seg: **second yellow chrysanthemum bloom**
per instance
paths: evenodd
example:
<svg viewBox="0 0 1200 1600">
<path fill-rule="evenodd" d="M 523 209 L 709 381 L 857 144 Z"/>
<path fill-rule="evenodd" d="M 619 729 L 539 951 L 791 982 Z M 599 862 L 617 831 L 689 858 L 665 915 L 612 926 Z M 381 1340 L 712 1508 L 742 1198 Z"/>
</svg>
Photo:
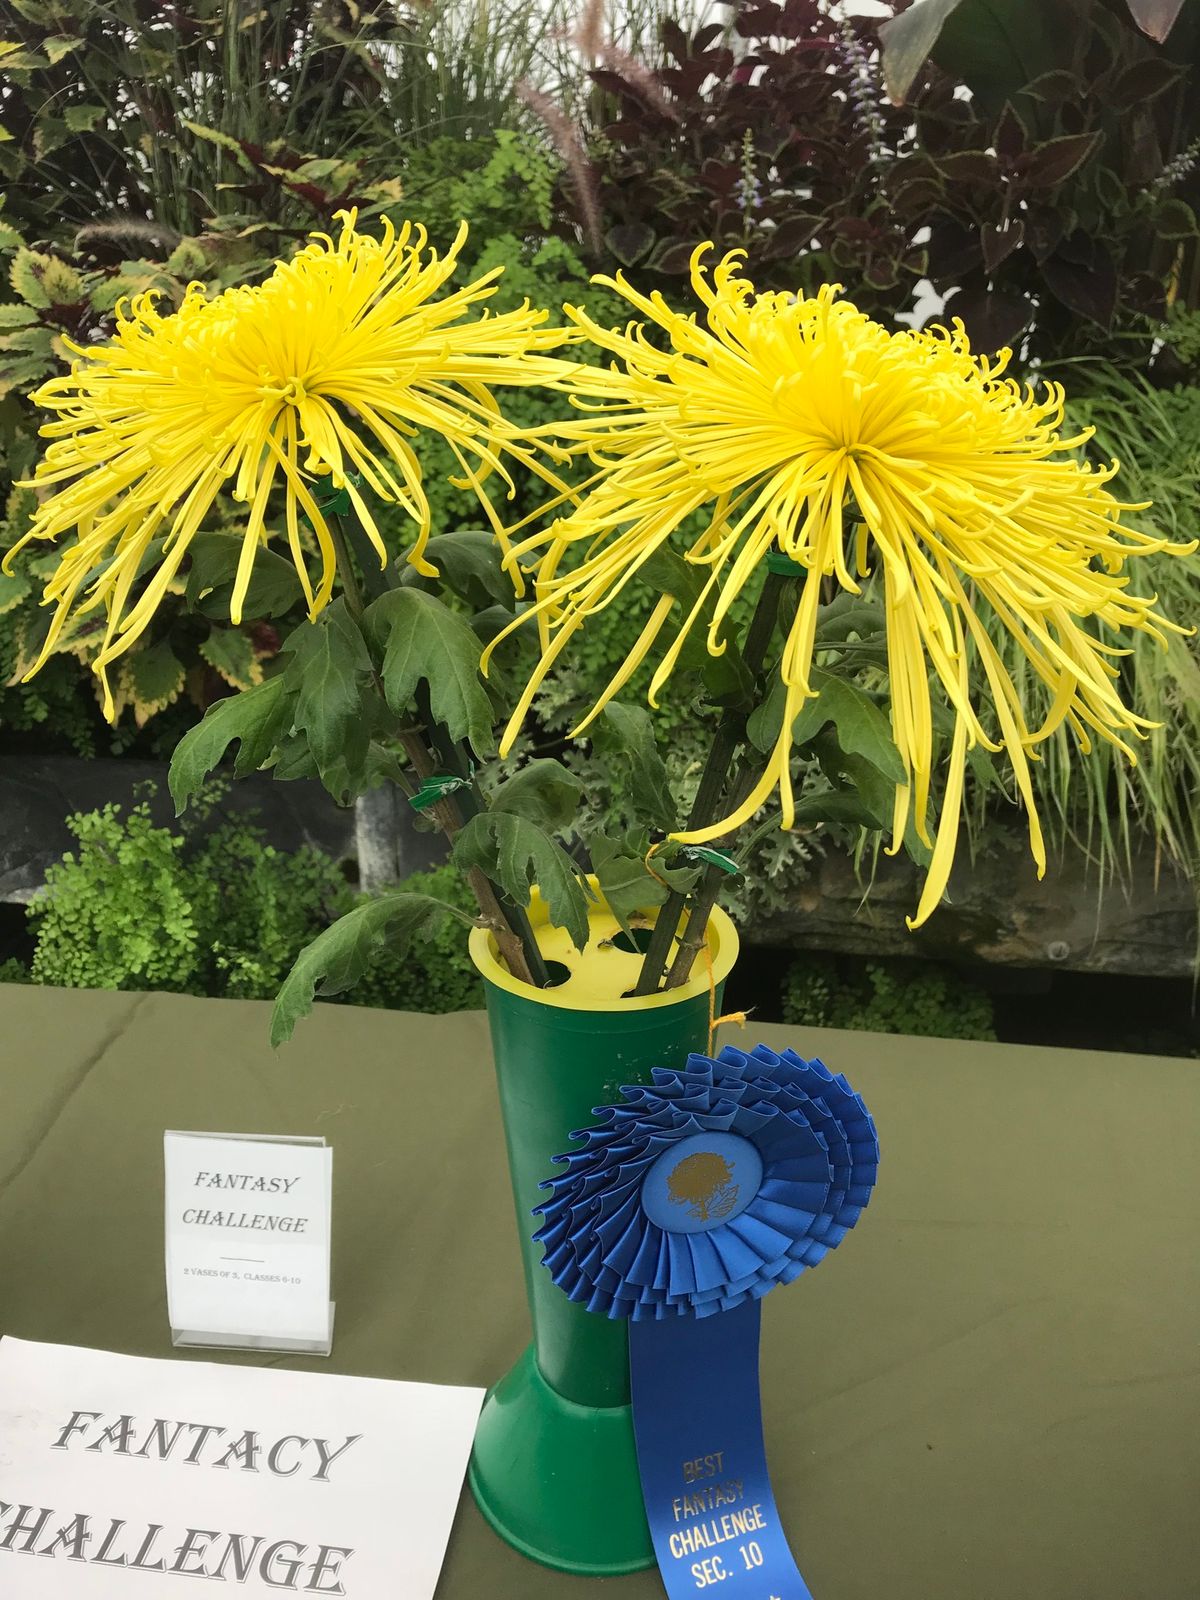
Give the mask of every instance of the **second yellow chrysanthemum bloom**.
<svg viewBox="0 0 1200 1600">
<path fill-rule="evenodd" d="M 1105 487 L 1117 469 L 1094 470 L 1073 454 L 1088 436 L 1062 437 L 1063 393 L 1051 383 L 1042 398 L 1002 375 L 1008 358 L 974 358 L 962 329 L 890 333 L 826 287 L 814 296 L 755 292 L 732 253 L 707 275 L 703 247 L 692 258 L 692 285 L 705 310 L 702 321 L 637 292 L 623 277 L 597 279 L 624 297 L 648 322 L 610 331 L 571 307 L 567 314 L 612 363 L 573 367 L 559 383 L 584 415 L 543 429 L 545 436 L 591 462 L 594 472 L 580 505 L 512 550 L 511 564 L 537 554 L 536 604 L 544 650 L 501 746 L 509 748 L 545 675 L 589 617 L 617 599 L 643 564 L 699 510 L 710 520 L 685 553 L 705 577 L 699 599 L 685 612 L 669 594 L 655 606 L 634 649 L 578 732 L 665 639 L 649 690 L 651 704 L 671 674 L 690 631 L 706 612 L 708 649 L 722 651 L 730 606 L 778 550 L 805 574 L 778 666 L 786 691 L 782 730 L 758 780 L 742 803 L 712 824 L 675 837 L 698 843 L 733 831 L 778 792 L 784 829 L 793 825 L 792 724 L 808 697 L 819 608 L 826 580 L 854 594 L 877 565 L 882 571 L 892 732 L 908 778 L 895 792 L 894 847 L 902 840 L 910 815 L 933 857 L 914 925 L 927 919 L 944 891 L 955 852 L 967 750 L 1006 750 L 1029 816 L 1032 851 L 1042 871 L 1045 855 L 1028 768 L 1037 746 L 1066 722 L 1086 750 L 1093 733 L 1122 747 L 1146 724 L 1123 704 L 1116 682 L 1120 632 L 1168 627 L 1149 599 L 1129 592 L 1129 559 L 1168 547 L 1121 523 L 1123 507 Z M 989 609 L 1015 637 L 1032 670 L 1051 691 L 1051 710 L 1038 727 L 1027 726 L 1022 700 L 991 642 L 984 619 Z M 953 708 L 954 728 L 936 837 L 930 834 L 930 793 L 937 757 L 930 679 Z"/>
</svg>

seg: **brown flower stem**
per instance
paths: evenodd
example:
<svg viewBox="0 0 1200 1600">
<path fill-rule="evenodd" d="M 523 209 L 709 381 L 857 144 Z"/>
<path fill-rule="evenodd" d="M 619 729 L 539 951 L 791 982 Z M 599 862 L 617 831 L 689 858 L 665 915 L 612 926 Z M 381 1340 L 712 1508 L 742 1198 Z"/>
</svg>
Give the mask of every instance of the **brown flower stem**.
<svg viewBox="0 0 1200 1600">
<path fill-rule="evenodd" d="M 742 705 L 727 707 L 719 723 L 688 819 L 689 832 L 708 825 L 720 818 L 731 765 L 744 740 L 749 707 Z M 776 625 L 781 599 L 792 578 L 768 570 L 746 637 L 742 657 L 757 686 Z M 637 995 L 659 992 L 670 949 L 689 899 L 683 892 L 673 891 L 660 909 L 633 993 Z M 720 890 L 720 869 L 709 868 L 702 880 L 698 897 L 693 893 L 687 927 L 688 938 L 694 933 L 703 942 L 709 914 Z M 666 987 L 676 987 L 685 980 L 675 976 L 678 956 Z M 710 895 L 710 879 L 718 879 Z"/>
<path fill-rule="evenodd" d="M 538 987 L 531 972 L 523 940 L 510 924 L 495 887 L 480 868 L 470 868 L 465 875 L 478 904 L 483 922 L 495 936 L 499 950 L 513 976 L 522 982 Z M 435 764 L 425 743 L 422 730 L 410 727 L 400 729 L 398 735 L 415 772 L 421 780 L 434 775 Z M 430 814 L 451 845 L 464 824 L 463 818 L 453 798 L 447 797 L 430 806 Z"/>
<path fill-rule="evenodd" d="M 486 802 L 470 770 L 469 760 L 450 738 L 448 730 L 433 717 L 426 684 L 418 687 L 417 708 L 422 727 L 397 730 L 411 765 L 420 780 L 433 775 L 435 767 L 426 742 L 435 750 L 448 772 L 464 780 L 455 800 L 448 798 L 430 807 L 430 814 L 451 846 L 467 820 L 486 808 Z M 549 976 L 526 912 L 495 886 L 478 867 L 465 873 L 486 925 L 494 932 L 499 950 L 514 977 L 537 988 L 549 987 Z M 326 517 L 349 610 L 360 621 L 364 610 L 361 591 L 349 556 L 352 548 L 363 570 L 363 586 L 373 601 L 399 583 L 393 564 L 382 564 L 355 515 L 344 520 L 333 510 Z"/>
</svg>

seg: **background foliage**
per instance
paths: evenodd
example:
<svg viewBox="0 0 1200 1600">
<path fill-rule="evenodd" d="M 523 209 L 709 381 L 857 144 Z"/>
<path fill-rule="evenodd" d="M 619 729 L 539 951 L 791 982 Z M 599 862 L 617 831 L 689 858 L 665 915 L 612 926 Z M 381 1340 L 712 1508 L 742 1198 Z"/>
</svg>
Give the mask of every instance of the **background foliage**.
<svg viewBox="0 0 1200 1600">
<path fill-rule="evenodd" d="M 1074 418 L 1097 426 L 1093 458 L 1122 457 L 1129 499 L 1153 498 L 1143 524 L 1185 539 L 1196 531 L 1200 438 L 1200 259 L 1194 206 L 1200 201 L 1199 5 L 1187 0 L 1165 44 L 1146 37 L 1122 0 L 960 0 L 897 75 L 897 46 L 913 19 L 847 18 L 818 0 L 743 0 L 710 22 L 656 8 L 481 0 L 410 6 L 350 0 L 202 0 L 185 8 L 130 0 L 11 0 L 0 35 L 0 272 L 0 472 L 6 507 L 0 541 L 6 549 L 22 532 L 29 499 L 10 489 L 38 452 L 31 388 L 71 357 L 66 338 L 85 344 L 107 337 L 119 298 L 152 287 L 174 302 L 193 278 L 214 289 L 259 278 L 340 207 L 356 203 L 364 220 L 412 215 L 444 246 L 463 217 L 472 225 L 463 271 L 506 270 L 495 304 L 581 302 L 603 320 L 625 313 L 588 275 L 619 267 L 681 301 L 689 252 L 704 238 L 745 249 L 759 281 L 787 289 L 833 279 L 884 321 L 903 321 L 941 298 L 983 349 L 1014 340 L 1021 370 L 1068 383 Z M 168 753 L 199 714 L 233 688 L 271 680 L 280 643 L 298 619 L 294 590 L 268 584 L 240 630 L 220 620 L 220 586 L 204 605 L 204 546 L 197 565 L 122 674 L 123 719 L 114 732 L 99 721 L 88 668 L 88 628 L 76 631 L 33 683 L 17 682 L 44 626 L 37 555 L 0 586 L 0 744 L 9 749 L 48 742 L 80 752 Z M 1048 747 L 1036 781 L 1063 838 L 1119 871 L 1140 842 L 1200 869 L 1200 826 L 1195 822 L 1200 678 L 1194 641 L 1173 642 L 1165 656 L 1142 640 L 1122 668 L 1130 698 L 1162 722 L 1135 770 L 1102 758 L 1074 760 L 1064 734 Z M 562 730 L 624 658 L 637 626 L 615 607 L 585 636 L 571 664 L 548 685 L 521 758 L 563 754 Z M 784 904 L 832 829 L 825 824 L 787 838 L 768 833 L 756 844 L 740 903 Z M 658 717 L 671 791 L 685 808 L 705 749 L 690 708 L 705 686 L 695 677 Z M 586 827 L 616 836 L 632 825 L 608 760 L 586 749 L 568 758 L 589 792 Z M 421 445 L 439 533 L 456 531 L 479 514 L 445 479 L 453 463 L 438 443 Z M 1184 621 L 1197 611 L 1196 563 L 1162 563 L 1163 600 Z M 976 837 L 1008 797 L 980 770 L 970 798 Z M 835 756 L 811 748 L 802 759 L 816 792 L 839 777 Z M 514 421 L 541 421 L 546 401 L 524 391 L 510 398 Z M 531 512 L 538 492 L 522 484 L 505 514 Z M 255 962 L 244 951 L 227 970 L 253 985 Z M 859 686 L 877 704 L 883 681 L 867 664 Z M 209 553 L 218 566 L 229 524 L 216 521 Z"/>
</svg>

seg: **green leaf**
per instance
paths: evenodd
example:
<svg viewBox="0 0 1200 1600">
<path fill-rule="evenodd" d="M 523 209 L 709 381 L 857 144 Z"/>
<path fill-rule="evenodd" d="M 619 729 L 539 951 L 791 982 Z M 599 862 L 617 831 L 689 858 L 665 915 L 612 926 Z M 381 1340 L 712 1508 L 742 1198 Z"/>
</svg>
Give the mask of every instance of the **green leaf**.
<svg viewBox="0 0 1200 1600">
<path fill-rule="evenodd" d="M 56 305 L 83 304 L 88 298 L 86 281 L 80 273 L 58 258 L 21 247 L 16 253 L 10 267 L 10 279 L 13 289 L 28 304 L 43 310 Z"/>
<path fill-rule="evenodd" d="M 852 633 L 863 639 L 883 633 L 885 628 L 885 616 L 881 606 L 863 600 L 844 591 L 820 612 L 815 636 L 817 649 L 845 641 Z"/>
<path fill-rule="evenodd" d="M 238 693 L 211 706 L 200 723 L 186 733 L 174 751 L 167 780 L 179 816 L 199 793 L 208 775 L 218 766 L 233 742 L 240 741 L 234 764 L 235 775 L 244 776 L 261 768 L 291 728 L 291 699 L 282 676 L 273 677 L 255 688 Z"/>
<path fill-rule="evenodd" d="M 886 89 L 889 97 L 897 104 L 902 104 L 926 59 L 929 55 L 948 16 L 961 0 L 918 0 L 905 13 L 882 24 L 879 30 L 882 47 L 882 64 Z"/>
<path fill-rule="evenodd" d="M 880 28 L 883 75 L 888 96 L 902 104 L 930 54 L 940 67 L 969 86 L 985 113 L 994 115 L 1023 86 L 1053 69 L 1070 65 L 1074 29 L 1063 25 L 1063 14 L 1043 0 L 919 0 L 900 15 L 885 21 Z"/>
<path fill-rule="evenodd" d="M 55 65 L 68 54 L 83 47 L 84 41 L 78 37 L 59 35 L 50 35 L 41 42 L 51 65 Z"/>
<path fill-rule="evenodd" d="M 37 314 L 29 305 L 23 304 L 10 303 L 0 305 L 0 329 L 23 327 L 27 327 L 37 322 Z"/>
<path fill-rule="evenodd" d="M 237 689 L 249 689 L 261 683 L 263 678 L 262 662 L 256 657 L 252 641 L 243 631 L 233 627 L 214 627 L 199 647 L 200 656 L 227 682 Z"/>
<path fill-rule="evenodd" d="M 827 723 L 834 723 L 840 747 L 846 754 L 863 756 L 882 774 L 898 784 L 906 781 L 903 765 L 893 742 L 888 718 L 856 684 L 819 668 L 812 668 L 809 681 L 817 696 L 805 702 L 794 720 L 792 731 L 793 746 L 808 744 Z M 786 690 L 781 680 L 777 678 L 766 701 L 755 710 L 746 726 L 749 741 L 760 751 L 770 750 L 778 739 L 782 724 Z"/>
<path fill-rule="evenodd" d="M 830 823 L 875 829 L 880 825 L 873 811 L 860 795 L 851 790 L 831 790 L 805 794 L 799 797 L 795 804 L 794 828 L 810 827 Z"/>
<path fill-rule="evenodd" d="M 205 274 L 208 268 L 208 261 L 203 248 L 197 239 L 185 236 L 176 246 L 164 264 L 164 270 L 173 276 L 186 280 L 196 279 Z"/>
<path fill-rule="evenodd" d="M 0 616 L 4 615 L 18 607 L 32 593 L 32 585 L 28 576 L 20 572 L 10 575 L 0 574 Z"/>
<path fill-rule="evenodd" d="M 372 664 L 362 635 L 340 596 L 326 607 L 315 622 L 304 623 L 290 634 L 281 649 L 289 658 L 284 674 L 288 692 L 295 696 L 291 719 L 296 730 L 306 735 L 323 782 L 336 800 L 347 800 L 363 768 L 370 737 L 370 723 L 363 692 L 372 675 Z"/>
<path fill-rule="evenodd" d="M 389 591 L 371 604 L 364 615 L 364 628 L 377 660 L 382 659 L 381 672 L 387 703 L 397 715 L 406 712 L 422 682 L 427 683 L 433 719 L 444 725 L 454 743 L 467 738 L 478 756 L 487 756 L 494 751 L 492 706 L 479 672 L 480 642 L 468 622 L 431 594 L 407 587 Z"/>
<path fill-rule="evenodd" d="M 872 820 L 864 825 L 884 829 L 890 825 L 894 812 L 895 782 L 862 756 L 849 754 L 842 750 L 833 732 L 817 736 L 813 744 L 822 768 L 838 788 L 850 787 Z"/>
<path fill-rule="evenodd" d="M 772 682 L 766 699 L 757 706 L 747 720 L 746 735 L 750 744 L 761 753 L 768 753 L 777 742 L 782 725 L 786 692 L 786 688 L 781 678 L 776 676 Z"/>
<path fill-rule="evenodd" d="M 624 841 L 600 835 L 589 840 L 591 861 L 603 898 L 625 931 L 631 932 L 632 918 L 663 904 L 669 892 L 663 882 L 651 875 L 643 857 L 629 850 Z M 693 879 L 699 875 L 696 871 L 691 874 Z"/>
<path fill-rule="evenodd" d="M 166 639 L 161 639 L 122 658 L 121 686 L 133 709 L 136 722 L 139 728 L 176 699 L 185 682 L 185 669 Z"/>
<path fill-rule="evenodd" d="M 1171 197 L 1160 202 L 1154 213 L 1154 226 L 1160 237 L 1170 240 L 1179 240 L 1195 237 L 1198 231 L 1196 214 L 1186 202 L 1179 198 Z"/>
<path fill-rule="evenodd" d="M 189 565 L 185 604 L 210 616 L 228 616 L 233 586 L 244 540 L 238 535 L 220 532 L 202 532 L 195 536 L 189 549 Z M 303 603 L 303 592 L 295 569 L 291 561 L 267 546 L 256 551 L 253 570 L 243 607 L 243 618 L 258 620 L 285 614 Z"/>
<path fill-rule="evenodd" d="M 220 147 L 229 153 L 245 173 L 254 174 L 257 170 L 254 163 L 246 153 L 237 139 L 226 133 L 181 117 L 180 124 L 196 137 Z"/>
<path fill-rule="evenodd" d="M 0 361 L 0 399 L 4 399 L 13 389 L 27 390 L 53 371 L 53 364 L 41 358 L 32 356 L 8 361 Z"/>
<path fill-rule="evenodd" d="M 546 829 L 568 829 L 577 817 L 585 786 L 581 780 L 560 762 L 552 758 L 538 758 L 531 761 L 499 786 L 490 800 L 490 810 L 522 816 Z"/>
<path fill-rule="evenodd" d="M 104 105 L 94 104 L 77 104 L 66 107 L 64 111 L 64 121 L 67 128 L 74 133 L 89 132 L 104 120 L 106 113 Z"/>
<path fill-rule="evenodd" d="M 354 985 L 367 969 L 374 954 L 386 946 L 393 954 L 402 952 L 422 937 L 437 920 L 449 914 L 469 927 L 472 920 L 456 908 L 427 895 L 400 892 L 380 896 L 362 904 L 333 923 L 299 954 L 277 997 L 272 1015 L 271 1042 L 274 1047 L 290 1039 L 299 1019 L 311 1012 L 315 996 L 333 996 Z"/>
<path fill-rule="evenodd" d="M 520 906 L 529 905 L 531 884 L 538 887 L 554 925 L 565 928 L 577 949 L 584 950 L 588 939 L 588 891 L 575 862 L 549 834 L 528 819 L 508 813 L 483 812 L 470 819 L 455 839 L 452 860 L 465 871 L 478 868 Z"/>
<path fill-rule="evenodd" d="M 596 753 L 617 762 L 624 777 L 628 795 L 637 816 L 654 827 L 669 831 L 676 825 L 677 815 L 668 773 L 656 743 L 652 718 L 644 708 L 628 706 L 614 700 L 608 704 L 592 727 L 592 744 Z"/>
<path fill-rule="evenodd" d="M 43 288 L 39 268 L 49 263 L 50 257 L 23 247 L 15 253 L 9 269 L 9 279 L 14 292 L 29 305 L 42 309 L 49 308 L 50 302 Z"/>
<path fill-rule="evenodd" d="M 472 606 L 482 610 L 494 601 L 511 605 L 514 595 L 513 582 L 501 568 L 502 552 L 493 535 L 485 530 L 457 530 L 433 536 L 426 546 L 425 557 L 439 568 L 442 582 Z M 405 585 L 431 582 L 436 580 L 423 579 L 412 566 L 407 566 L 402 579 Z"/>
<path fill-rule="evenodd" d="M 716 701 L 747 692 L 752 688 L 752 680 L 742 660 L 733 636 L 729 635 L 726 649 L 722 655 L 713 657 L 707 649 L 706 634 L 708 622 L 717 597 L 714 593 L 695 621 L 679 657 L 679 669 L 700 673 L 711 697 Z M 690 613 L 700 593 L 704 579 L 698 568 L 667 548 L 660 548 L 639 570 L 639 574 L 656 594 L 670 594 L 676 598 L 681 608 L 671 619 L 679 627 Z"/>
</svg>

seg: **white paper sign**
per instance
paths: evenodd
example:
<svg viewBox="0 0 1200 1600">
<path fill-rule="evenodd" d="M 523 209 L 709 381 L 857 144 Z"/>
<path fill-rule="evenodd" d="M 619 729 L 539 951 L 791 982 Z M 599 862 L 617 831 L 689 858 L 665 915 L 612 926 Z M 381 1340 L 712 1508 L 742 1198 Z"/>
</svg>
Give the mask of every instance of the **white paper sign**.
<svg viewBox="0 0 1200 1600">
<path fill-rule="evenodd" d="M 322 1140 L 168 1132 L 164 1135 L 167 1292 L 170 1322 L 177 1345 L 223 1345 L 330 1353 L 334 1307 L 330 1304 L 332 1153 Z"/>
<path fill-rule="evenodd" d="M 0 1595 L 10 1600 L 181 1600 L 189 1596 L 265 1597 L 330 1595 L 355 1600 L 431 1600 L 445 1552 L 484 1391 L 474 1389 L 136 1358 L 5 1338 L 0 1343 Z"/>
</svg>

